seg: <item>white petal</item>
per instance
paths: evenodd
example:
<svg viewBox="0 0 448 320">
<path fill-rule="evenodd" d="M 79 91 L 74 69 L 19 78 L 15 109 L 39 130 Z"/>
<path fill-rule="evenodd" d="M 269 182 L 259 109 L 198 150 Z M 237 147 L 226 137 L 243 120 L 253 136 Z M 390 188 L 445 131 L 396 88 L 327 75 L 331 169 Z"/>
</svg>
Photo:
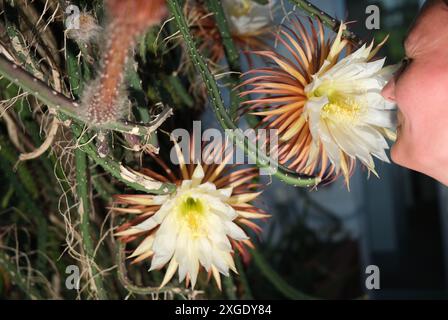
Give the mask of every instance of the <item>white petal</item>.
<svg viewBox="0 0 448 320">
<path fill-rule="evenodd" d="M 216 190 L 216 188 L 215 184 L 208 182 L 207 182 L 198 186 L 197 189 L 206 193 L 209 193 L 214 194 Z"/>
<path fill-rule="evenodd" d="M 170 196 L 164 195 L 160 195 L 158 196 L 154 196 L 153 199 L 153 204 L 151 205 L 161 205 L 166 202 L 169 197 Z"/>
<path fill-rule="evenodd" d="M 396 119 L 396 115 L 394 112 L 388 111 L 384 111 L 371 108 L 370 109 L 367 113 L 364 121 L 369 124 L 375 125 L 381 127 L 389 128 L 393 128 L 395 125 Z"/>
<path fill-rule="evenodd" d="M 185 278 L 188 271 L 188 267 L 187 263 L 183 262 L 184 263 L 179 263 L 178 275 L 179 277 L 179 282 L 182 282 Z"/>
<path fill-rule="evenodd" d="M 225 200 L 229 199 L 231 196 L 233 191 L 233 187 L 227 187 L 229 188 L 225 188 L 217 190 L 218 193 L 220 197 L 220 199 Z"/>
<path fill-rule="evenodd" d="M 202 167 L 201 164 L 198 164 L 195 169 L 192 176 L 192 182 L 191 186 L 194 187 L 199 185 L 204 177 L 204 172 Z"/>
<path fill-rule="evenodd" d="M 183 191 L 191 188 L 192 182 L 191 180 L 183 180 L 180 187 L 180 191 L 178 188 L 178 192 L 181 191 Z"/>
<path fill-rule="evenodd" d="M 319 140 L 319 128 L 321 116 L 321 111 L 324 105 L 325 105 L 329 102 L 328 97 L 324 96 L 317 98 L 312 98 L 307 101 L 304 107 L 304 112 L 307 118 L 309 125 L 309 127 L 313 140 Z"/>
<path fill-rule="evenodd" d="M 198 257 L 200 262 L 207 272 L 211 269 L 212 259 L 210 253 L 212 249 L 212 247 L 210 241 L 204 237 L 202 237 L 198 239 Z"/>
<path fill-rule="evenodd" d="M 221 250 L 231 251 L 231 245 L 229 240 L 226 234 L 226 230 L 222 220 L 218 218 L 215 214 L 211 213 L 207 220 L 209 228 L 208 237 L 212 244 Z"/>
<path fill-rule="evenodd" d="M 319 126 L 319 135 L 321 138 L 321 142 L 323 145 L 326 151 L 331 162 L 335 167 L 336 171 L 338 171 L 340 167 L 340 149 L 336 142 L 333 138 L 329 130 L 328 125 L 326 122 L 322 121 Z"/>
<path fill-rule="evenodd" d="M 176 247 L 177 240 L 177 236 L 179 236 L 175 233 L 168 233 L 163 234 L 156 234 L 153 245 L 152 244 L 152 249 L 155 253 L 155 255 L 163 256 L 167 256 L 171 257 L 173 254 Z"/>
<path fill-rule="evenodd" d="M 276 1 L 269 1 L 269 3 L 265 5 L 258 4 L 254 2 L 249 2 L 245 0 L 224 0 L 222 3 L 225 12 L 230 22 L 230 27 L 233 32 L 237 34 L 242 35 L 251 33 L 256 32 L 266 26 L 272 23 L 271 14 L 271 9 Z M 250 5 L 250 9 L 246 15 L 237 16 L 232 14 L 235 8 L 243 5 Z"/>
<path fill-rule="evenodd" d="M 141 223 L 133 227 L 132 229 L 138 229 L 136 230 L 146 231 L 151 230 L 157 226 L 159 225 L 159 223 L 155 221 L 154 217 L 151 217 L 145 220 Z"/>
<path fill-rule="evenodd" d="M 225 224 L 228 236 L 236 240 L 244 240 L 249 239 L 249 238 L 243 230 L 242 228 L 241 228 L 236 224 L 232 222 L 226 222 Z"/>
<path fill-rule="evenodd" d="M 226 259 L 223 257 L 224 253 L 219 250 L 215 249 L 212 252 L 213 265 L 217 268 L 220 273 L 226 275 L 224 276 L 228 276 L 229 274 L 228 270 L 229 268 L 228 264 L 226 263 Z"/>
<path fill-rule="evenodd" d="M 223 255 L 230 269 L 236 273 L 238 273 L 234 263 L 234 261 L 231 254 L 229 253 L 224 253 Z"/>
<path fill-rule="evenodd" d="M 141 242 L 141 243 L 134 251 L 131 256 L 128 257 L 130 258 L 136 257 L 152 249 L 152 245 L 154 241 L 154 237 L 155 236 L 151 235 L 147 237 Z"/>
<path fill-rule="evenodd" d="M 174 258 L 170 261 L 170 263 L 168 267 L 163 280 L 160 286 L 160 288 L 164 287 L 172 278 L 175 273 L 176 269 L 177 271 L 178 264 Z"/>
<path fill-rule="evenodd" d="M 364 140 L 357 139 L 354 133 L 356 130 L 349 128 L 329 123 L 329 128 L 331 131 L 335 141 L 340 149 L 353 158 L 357 157 L 361 162 L 370 167 L 374 166 L 373 165 L 373 161 L 370 155 L 369 149 L 367 147 Z"/>
<path fill-rule="evenodd" d="M 188 262 L 189 260 L 188 267 L 188 273 L 190 278 L 191 284 L 191 286 L 193 289 L 196 283 L 197 277 L 199 270 L 199 265 L 197 251 L 197 246 L 196 241 L 192 241 L 190 242 L 189 253 L 189 257 Z"/>
<path fill-rule="evenodd" d="M 154 221 L 160 224 L 172 210 L 173 206 L 175 205 L 175 201 L 173 200 L 169 200 L 165 202 L 156 213 L 151 217 L 155 220 Z"/>
<path fill-rule="evenodd" d="M 224 219 L 228 220 L 232 220 L 237 217 L 237 214 L 233 207 L 225 203 L 220 200 L 215 199 L 212 197 L 203 197 L 208 200 L 206 200 L 212 211 L 217 214 Z"/>
<path fill-rule="evenodd" d="M 179 282 L 182 282 L 185 278 L 186 275 L 188 271 L 188 262 L 189 258 L 188 253 L 188 248 L 189 236 L 187 231 L 185 230 L 184 230 L 179 233 L 176 249 L 175 256 L 174 256 L 176 260 L 179 264 Z"/>
<path fill-rule="evenodd" d="M 151 266 L 149 270 L 150 271 L 154 270 L 159 269 L 165 265 L 171 258 L 171 256 L 162 255 L 154 254 L 154 255 L 151 262 Z"/>
</svg>

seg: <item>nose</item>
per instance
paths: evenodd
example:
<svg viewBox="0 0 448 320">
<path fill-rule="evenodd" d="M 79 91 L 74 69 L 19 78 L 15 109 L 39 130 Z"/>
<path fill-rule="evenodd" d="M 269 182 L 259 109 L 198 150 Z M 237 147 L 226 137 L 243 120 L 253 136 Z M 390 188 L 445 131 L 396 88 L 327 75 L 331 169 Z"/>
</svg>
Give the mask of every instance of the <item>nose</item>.
<svg viewBox="0 0 448 320">
<path fill-rule="evenodd" d="M 390 79 L 386 86 L 383 88 L 381 94 L 385 99 L 395 103 L 396 102 L 395 97 L 395 77 L 392 77 L 394 78 Z"/>
</svg>

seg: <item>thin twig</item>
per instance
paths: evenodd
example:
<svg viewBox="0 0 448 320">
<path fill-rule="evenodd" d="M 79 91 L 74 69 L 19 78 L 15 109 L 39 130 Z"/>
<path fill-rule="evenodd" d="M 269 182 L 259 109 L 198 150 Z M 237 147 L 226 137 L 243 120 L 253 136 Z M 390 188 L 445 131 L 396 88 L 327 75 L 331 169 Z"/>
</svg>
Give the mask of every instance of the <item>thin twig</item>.
<svg viewBox="0 0 448 320">
<path fill-rule="evenodd" d="M 58 129 L 60 125 L 60 121 L 56 117 L 54 118 L 47 136 L 43 144 L 35 150 L 31 152 L 28 153 L 24 153 L 20 154 L 19 159 L 21 161 L 25 161 L 35 159 L 39 157 L 47 151 L 51 146 L 53 142 L 56 135 Z"/>
</svg>

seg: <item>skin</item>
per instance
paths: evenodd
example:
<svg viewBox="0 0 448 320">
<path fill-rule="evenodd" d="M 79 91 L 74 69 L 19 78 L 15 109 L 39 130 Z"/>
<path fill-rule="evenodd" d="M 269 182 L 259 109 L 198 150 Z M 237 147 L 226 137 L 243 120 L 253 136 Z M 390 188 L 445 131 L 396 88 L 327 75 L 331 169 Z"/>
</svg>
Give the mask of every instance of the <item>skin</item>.
<svg viewBox="0 0 448 320">
<path fill-rule="evenodd" d="M 404 44 L 407 57 L 403 66 L 387 84 L 382 93 L 385 98 L 394 102 L 398 105 L 398 135 L 396 143 L 392 146 L 391 157 L 394 162 L 400 165 L 423 173 L 434 178 L 444 184 L 448 186 L 448 5 L 442 0 L 435 0 L 427 3 L 422 10 L 410 31 Z"/>
</svg>

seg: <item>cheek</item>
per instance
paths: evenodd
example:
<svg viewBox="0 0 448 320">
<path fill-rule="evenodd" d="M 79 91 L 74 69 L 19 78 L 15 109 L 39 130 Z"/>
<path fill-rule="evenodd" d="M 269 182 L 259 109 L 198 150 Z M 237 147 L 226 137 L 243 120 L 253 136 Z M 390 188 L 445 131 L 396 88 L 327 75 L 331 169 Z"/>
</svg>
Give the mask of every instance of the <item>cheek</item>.
<svg viewBox="0 0 448 320">
<path fill-rule="evenodd" d="M 446 88 L 448 87 L 448 65 L 443 66 L 429 63 L 423 63 L 419 64 L 415 63 L 408 68 L 400 77 L 396 82 L 395 93 L 397 103 L 403 119 L 396 144 L 393 147 L 391 153 L 392 158 L 395 162 L 417 170 L 426 165 L 430 165 L 432 159 L 436 158 L 440 152 L 440 144 L 446 143 L 448 136 L 448 92 Z M 445 69 L 445 73 L 440 71 Z"/>
</svg>

